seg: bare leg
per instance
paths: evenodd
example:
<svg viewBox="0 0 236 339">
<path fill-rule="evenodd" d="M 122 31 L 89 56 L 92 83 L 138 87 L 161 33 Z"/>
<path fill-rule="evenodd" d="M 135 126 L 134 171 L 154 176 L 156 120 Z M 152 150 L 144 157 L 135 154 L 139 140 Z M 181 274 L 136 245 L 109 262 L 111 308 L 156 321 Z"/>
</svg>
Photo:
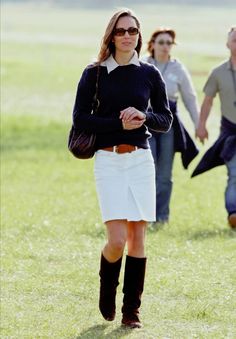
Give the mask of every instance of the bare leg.
<svg viewBox="0 0 236 339">
<path fill-rule="evenodd" d="M 127 238 L 127 221 L 125 220 L 113 220 L 106 222 L 107 232 L 107 242 L 102 252 L 103 252 L 104 257 L 110 262 L 116 262 L 123 254 L 123 253 Z"/>
<path fill-rule="evenodd" d="M 142 258 L 145 256 L 145 234 L 147 223 L 148 222 L 143 221 L 139 221 L 137 222 L 128 222 L 128 235 L 127 239 L 128 251 L 128 255 L 133 257 Z"/>
</svg>

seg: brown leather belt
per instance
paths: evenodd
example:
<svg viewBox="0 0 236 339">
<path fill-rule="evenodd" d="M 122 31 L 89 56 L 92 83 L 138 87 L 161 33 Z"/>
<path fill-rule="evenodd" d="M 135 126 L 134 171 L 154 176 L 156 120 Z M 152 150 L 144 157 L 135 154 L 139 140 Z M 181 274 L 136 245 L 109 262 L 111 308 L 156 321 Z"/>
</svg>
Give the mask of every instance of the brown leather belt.
<svg viewBox="0 0 236 339">
<path fill-rule="evenodd" d="M 125 153 L 130 153 L 140 148 L 140 147 L 127 144 L 120 144 L 120 145 L 109 147 L 103 148 L 101 149 L 107 151 L 111 152 L 115 152 L 120 154 Z"/>
</svg>

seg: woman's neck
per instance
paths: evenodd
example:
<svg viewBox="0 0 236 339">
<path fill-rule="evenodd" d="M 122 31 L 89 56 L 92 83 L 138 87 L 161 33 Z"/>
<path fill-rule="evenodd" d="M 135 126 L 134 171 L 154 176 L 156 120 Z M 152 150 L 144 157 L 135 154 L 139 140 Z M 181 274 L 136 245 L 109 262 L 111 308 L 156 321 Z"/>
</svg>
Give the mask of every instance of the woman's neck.
<svg viewBox="0 0 236 339">
<path fill-rule="evenodd" d="M 119 65 L 124 65 L 128 64 L 130 60 L 133 56 L 134 55 L 134 51 L 132 51 L 128 53 L 120 53 L 116 51 L 114 58 Z"/>
<path fill-rule="evenodd" d="M 154 52 L 154 59 L 158 62 L 165 63 L 169 61 L 170 60 L 170 56 L 167 54 L 168 55 L 164 55 L 156 54 Z"/>
</svg>

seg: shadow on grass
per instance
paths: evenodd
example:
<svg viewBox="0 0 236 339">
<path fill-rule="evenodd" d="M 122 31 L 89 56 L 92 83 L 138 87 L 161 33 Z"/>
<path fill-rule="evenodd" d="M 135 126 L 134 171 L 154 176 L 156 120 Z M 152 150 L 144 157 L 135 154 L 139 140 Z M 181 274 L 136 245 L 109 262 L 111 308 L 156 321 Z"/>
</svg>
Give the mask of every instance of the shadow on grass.
<svg viewBox="0 0 236 339">
<path fill-rule="evenodd" d="M 224 238 L 232 238 L 236 237 L 236 232 L 235 230 L 227 229 L 216 229 L 214 230 L 198 231 L 192 234 L 188 239 L 189 240 L 201 240 L 213 238 L 219 237 Z"/>
<path fill-rule="evenodd" d="M 92 339 L 90 338 L 97 339 L 110 339 L 115 338 L 113 339 L 120 338 L 127 336 L 130 332 L 135 331 L 132 329 L 128 329 L 121 326 L 118 327 L 108 333 L 104 333 L 105 330 L 107 329 L 108 325 L 96 325 L 87 329 L 79 335 L 72 339 Z"/>
</svg>

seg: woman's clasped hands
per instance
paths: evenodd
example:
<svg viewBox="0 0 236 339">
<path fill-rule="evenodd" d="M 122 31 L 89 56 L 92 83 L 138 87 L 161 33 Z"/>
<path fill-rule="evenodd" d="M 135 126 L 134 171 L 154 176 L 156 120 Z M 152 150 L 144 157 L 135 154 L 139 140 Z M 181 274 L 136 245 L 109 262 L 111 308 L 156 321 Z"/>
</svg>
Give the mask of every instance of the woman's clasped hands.
<svg viewBox="0 0 236 339">
<path fill-rule="evenodd" d="M 141 127 L 144 123 L 146 120 L 146 114 L 145 114 L 142 112 L 133 107 L 128 107 L 120 112 L 120 119 L 122 119 L 122 121 L 123 129 L 128 130 L 136 129 Z"/>
</svg>

